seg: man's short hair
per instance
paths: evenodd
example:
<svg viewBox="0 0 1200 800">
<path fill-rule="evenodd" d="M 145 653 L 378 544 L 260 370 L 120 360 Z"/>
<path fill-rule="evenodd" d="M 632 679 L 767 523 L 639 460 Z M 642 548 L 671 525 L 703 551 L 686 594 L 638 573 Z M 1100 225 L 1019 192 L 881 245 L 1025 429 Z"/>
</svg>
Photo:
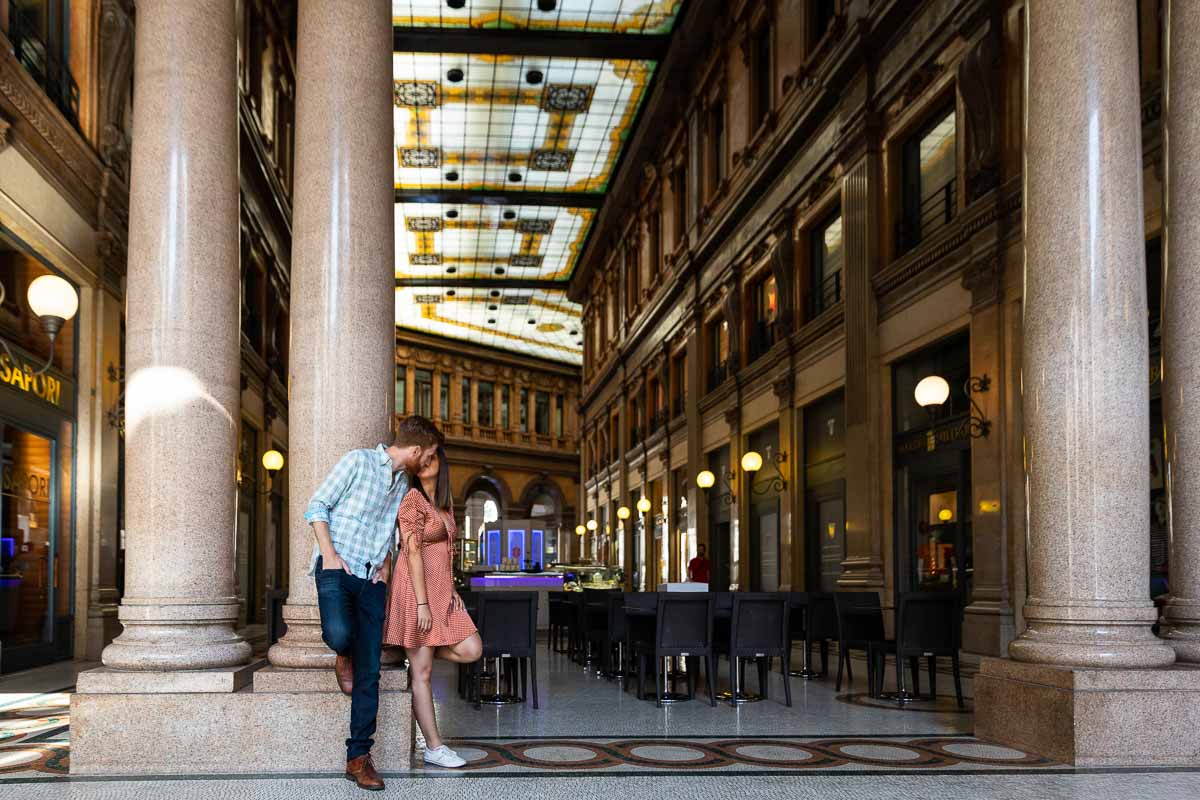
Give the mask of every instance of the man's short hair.
<svg viewBox="0 0 1200 800">
<path fill-rule="evenodd" d="M 419 446 L 424 448 L 436 445 L 444 444 L 444 437 L 431 420 L 419 415 L 411 415 L 399 421 L 394 435 L 392 444 L 401 447 Z"/>
</svg>

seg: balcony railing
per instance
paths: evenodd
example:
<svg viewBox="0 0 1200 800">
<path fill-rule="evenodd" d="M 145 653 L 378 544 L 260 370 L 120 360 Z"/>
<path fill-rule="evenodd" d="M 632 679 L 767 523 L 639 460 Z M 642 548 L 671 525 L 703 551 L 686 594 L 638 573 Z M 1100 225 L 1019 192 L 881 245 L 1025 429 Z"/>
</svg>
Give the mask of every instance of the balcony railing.
<svg viewBox="0 0 1200 800">
<path fill-rule="evenodd" d="M 896 236 L 899 252 L 904 253 L 916 246 L 925 238 L 951 221 L 956 213 L 956 178 L 951 178 L 944 186 L 932 193 L 922 201 L 915 214 L 906 208 L 902 219 L 898 222 Z"/>
<path fill-rule="evenodd" d="M 42 32 L 33 23 L 32 18 L 16 7 L 11 7 L 8 34 L 16 59 L 60 110 L 73 127 L 79 129 L 79 112 L 80 94 L 79 88 L 68 67 L 42 37 Z"/>
<path fill-rule="evenodd" d="M 710 392 L 719 386 L 727 379 L 729 372 L 729 365 L 728 361 L 724 361 L 711 368 L 708 373 L 708 381 L 707 385 Z"/>
<path fill-rule="evenodd" d="M 824 277 L 820 284 L 815 287 L 809 299 L 809 320 L 813 319 L 840 301 L 842 297 L 842 271 L 840 269 Z"/>
<path fill-rule="evenodd" d="M 777 332 L 778 325 L 774 322 L 763 320 L 754 321 L 749 344 L 749 356 L 751 361 L 755 360 L 767 352 L 776 342 L 778 337 Z"/>
</svg>

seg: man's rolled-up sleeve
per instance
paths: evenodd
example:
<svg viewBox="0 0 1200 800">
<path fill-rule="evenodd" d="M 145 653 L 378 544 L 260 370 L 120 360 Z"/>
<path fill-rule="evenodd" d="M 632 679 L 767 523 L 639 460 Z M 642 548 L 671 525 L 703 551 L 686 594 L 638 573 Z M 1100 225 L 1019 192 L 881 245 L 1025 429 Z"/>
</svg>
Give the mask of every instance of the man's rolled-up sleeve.
<svg viewBox="0 0 1200 800">
<path fill-rule="evenodd" d="M 341 458 L 314 493 L 307 507 L 304 517 L 309 524 L 318 521 L 329 523 L 331 511 L 344 496 L 349 487 L 356 469 L 357 453 L 352 451 Z"/>
</svg>

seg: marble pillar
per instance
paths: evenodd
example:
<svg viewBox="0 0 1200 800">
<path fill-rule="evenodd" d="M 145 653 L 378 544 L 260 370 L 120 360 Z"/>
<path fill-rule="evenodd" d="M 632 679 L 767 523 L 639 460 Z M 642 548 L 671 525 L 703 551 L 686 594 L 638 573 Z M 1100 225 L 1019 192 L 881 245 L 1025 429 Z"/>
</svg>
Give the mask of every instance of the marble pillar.
<svg viewBox="0 0 1200 800">
<path fill-rule="evenodd" d="M 1200 168 L 1194 155 L 1200 148 L 1200 132 L 1195 125 L 1200 106 L 1200 90 L 1193 78 L 1200 69 L 1200 51 L 1193 45 L 1200 33 L 1200 4 L 1178 0 L 1168 0 L 1168 23 L 1167 68 L 1164 91 L 1165 109 L 1164 145 L 1167 168 L 1163 322 L 1163 403 L 1166 432 L 1170 520 L 1169 597 L 1161 635 L 1174 650 L 1179 661 L 1200 662 L 1200 440 L 1200 407 L 1194 401 L 1200 399 L 1200 353 L 1195 344 L 1200 328 L 1200 312 L 1195 302 L 1200 293 Z"/>
<path fill-rule="evenodd" d="M 236 446 L 240 414 L 239 254 L 236 23 L 233 5 L 225 0 L 198 0 L 184 4 L 152 0 L 139 4 L 136 38 L 134 124 L 138 132 L 133 144 L 128 257 L 126 367 L 126 588 L 119 615 L 125 630 L 101 655 L 106 667 L 125 670 L 174 670 L 231 667 L 248 661 L 252 648 L 232 630 L 238 611 L 233 582 Z"/>
<path fill-rule="evenodd" d="M 1157 667 L 1172 664 L 1175 653 L 1150 633 L 1157 614 L 1148 596 L 1149 550 L 1148 396 L 1144 377 L 1148 362 L 1142 199 L 1142 160 L 1136 4 L 1115 0 L 1076 3 L 1030 0 L 1027 10 L 1024 329 L 1022 361 L 1023 415 L 1026 436 L 1029 594 L 1025 608 L 1026 630 L 1009 647 L 1013 660 L 1071 667 Z"/>
<path fill-rule="evenodd" d="M 315 585 L 307 574 L 314 538 L 303 515 L 314 489 L 344 452 L 389 440 L 394 412 L 394 196 L 393 192 L 391 27 L 389 0 L 301 0 L 299 6 L 291 321 L 289 425 L 289 599 L 283 613 L 289 631 L 268 653 L 272 665 L 298 668 L 332 666 L 334 656 L 321 639 Z"/>
</svg>

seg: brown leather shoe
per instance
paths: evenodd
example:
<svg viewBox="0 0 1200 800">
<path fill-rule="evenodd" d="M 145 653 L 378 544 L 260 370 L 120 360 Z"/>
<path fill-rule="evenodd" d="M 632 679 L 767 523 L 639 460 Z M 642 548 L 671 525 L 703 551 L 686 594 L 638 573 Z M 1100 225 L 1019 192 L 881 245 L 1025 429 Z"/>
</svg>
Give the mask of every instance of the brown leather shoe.
<svg viewBox="0 0 1200 800">
<path fill-rule="evenodd" d="M 370 755 L 366 754 L 351 760 L 347 762 L 345 778 L 354 781 L 358 787 L 368 790 L 375 791 L 383 790 L 385 786 L 384 782 L 380 777 L 374 766 Z"/>
<path fill-rule="evenodd" d="M 335 662 L 335 672 L 340 690 L 347 696 L 352 695 L 354 678 L 353 662 L 350 656 L 337 655 Z"/>
</svg>

